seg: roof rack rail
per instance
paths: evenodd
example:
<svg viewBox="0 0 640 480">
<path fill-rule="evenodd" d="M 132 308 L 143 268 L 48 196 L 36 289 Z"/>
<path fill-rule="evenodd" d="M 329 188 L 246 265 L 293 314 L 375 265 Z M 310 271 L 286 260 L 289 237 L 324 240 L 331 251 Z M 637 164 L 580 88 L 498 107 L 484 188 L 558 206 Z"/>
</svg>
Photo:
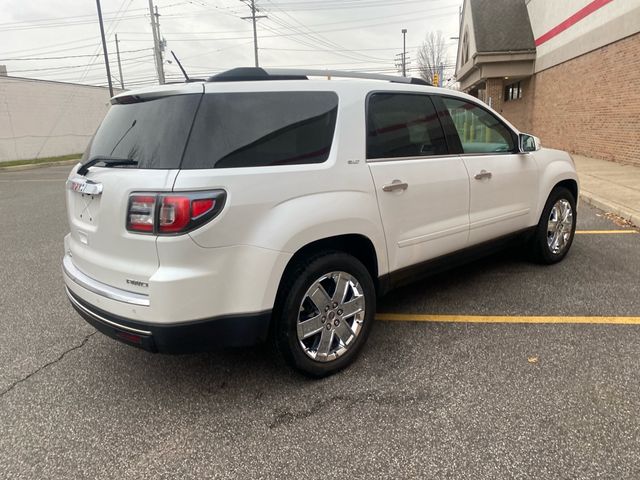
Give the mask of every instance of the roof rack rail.
<svg viewBox="0 0 640 480">
<path fill-rule="evenodd" d="M 308 69 L 269 68 L 249 67 L 238 67 L 212 76 L 207 79 L 208 82 L 223 82 L 246 81 L 273 80 L 306 80 L 309 76 L 364 79 L 387 81 L 396 83 L 426 85 L 431 87 L 431 84 L 421 79 L 412 77 L 405 77 L 370 73 L 333 70 Z"/>
</svg>

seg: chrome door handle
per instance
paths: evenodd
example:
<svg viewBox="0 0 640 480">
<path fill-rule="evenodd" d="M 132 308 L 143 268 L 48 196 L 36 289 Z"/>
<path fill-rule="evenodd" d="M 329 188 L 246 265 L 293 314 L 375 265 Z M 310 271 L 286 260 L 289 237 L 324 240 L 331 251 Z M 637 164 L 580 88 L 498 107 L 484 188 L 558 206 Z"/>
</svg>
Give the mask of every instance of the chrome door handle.
<svg viewBox="0 0 640 480">
<path fill-rule="evenodd" d="M 383 191 L 388 192 L 389 192 L 397 190 L 406 190 L 408 187 L 408 183 L 402 181 L 397 179 L 394 179 L 391 184 L 384 185 L 382 188 Z"/>
<path fill-rule="evenodd" d="M 492 177 L 492 173 L 487 171 L 483 169 L 480 173 L 476 174 L 474 178 L 477 180 L 481 180 L 485 178 L 486 178 L 490 179 Z"/>
</svg>

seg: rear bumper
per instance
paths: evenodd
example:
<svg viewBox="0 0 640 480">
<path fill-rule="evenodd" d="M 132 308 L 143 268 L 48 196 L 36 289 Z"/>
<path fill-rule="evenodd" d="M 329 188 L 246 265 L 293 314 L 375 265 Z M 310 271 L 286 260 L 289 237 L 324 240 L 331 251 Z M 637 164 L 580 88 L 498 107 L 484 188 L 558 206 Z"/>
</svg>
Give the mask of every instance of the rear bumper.
<svg viewBox="0 0 640 480">
<path fill-rule="evenodd" d="M 128 261 L 123 257 L 102 254 L 98 249 L 81 245 L 68 235 L 65 239 L 65 255 L 63 259 L 63 277 L 65 284 L 75 295 L 91 305 L 117 316 L 139 322 L 153 324 L 174 324 L 202 319 L 232 316 L 249 312 L 263 312 L 272 309 L 282 274 L 292 254 L 244 245 L 213 248 L 202 248 L 189 238 L 175 237 L 159 238 L 157 247 L 159 256 L 158 264 L 152 267 L 140 265 L 134 260 Z"/>
<path fill-rule="evenodd" d="M 73 263 L 70 255 L 66 254 L 63 259 L 63 271 L 67 278 L 79 286 L 93 293 L 112 300 L 138 306 L 148 307 L 150 304 L 148 295 L 139 294 L 112 287 L 93 279 L 79 270 Z"/>
<path fill-rule="evenodd" d="M 167 353 L 195 353 L 222 347 L 250 346 L 266 341 L 271 315 L 271 311 L 248 314 L 233 315 L 172 324 L 154 324 L 127 319 L 107 312 L 87 303 L 69 289 L 65 288 L 68 297 L 72 305 L 83 318 L 98 330 L 106 335 L 123 342 L 152 352 Z"/>
</svg>

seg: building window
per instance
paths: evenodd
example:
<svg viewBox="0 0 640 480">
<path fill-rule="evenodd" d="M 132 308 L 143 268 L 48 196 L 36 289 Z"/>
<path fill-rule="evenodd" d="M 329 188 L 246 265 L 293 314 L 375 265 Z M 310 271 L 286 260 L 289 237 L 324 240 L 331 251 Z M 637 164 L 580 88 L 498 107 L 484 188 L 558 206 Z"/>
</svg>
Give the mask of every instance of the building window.
<svg viewBox="0 0 640 480">
<path fill-rule="evenodd" d="M 504 95 L 504 101 L 516 100 L 522 98 L 522 92 L 521 81 L 514 83 L 505 86 Z"/>
<path fill-rule="evenodd" d="M 468 31 L 465 31 L 463 36 L 462 49 L 462 60 L 461 65 L 462 65 L 466 64 L 469 58 L 469 48 Z"/>
</svg>

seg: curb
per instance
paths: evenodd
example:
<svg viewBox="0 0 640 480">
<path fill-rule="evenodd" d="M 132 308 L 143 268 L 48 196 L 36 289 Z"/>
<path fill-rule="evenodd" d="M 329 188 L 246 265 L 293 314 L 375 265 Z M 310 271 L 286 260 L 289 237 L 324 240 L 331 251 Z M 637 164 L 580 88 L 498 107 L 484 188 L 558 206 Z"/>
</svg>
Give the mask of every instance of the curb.
<svg viewBox="0 0 640 480">
<path fill-rule="evenodd" d="M 8 172 L 17 171 L 27 170 L 46 167 L 55 166 L 59 166 L 76 164 L 80 159 L 81 158 L 75 159 L 53 162 L 45 162 L 41 163 L 10 166 L 2 167 L 0 162 L 0 171 L 4 171 Z"/>
<path fill-rule="evenodd" d="M 636 228 L 640 225 L 640 212 L 635 211 L 617 203 L 603 198 L 590 192 L 582 190 L 580 193 L 580 197 L 585 203 L 604 211 L 613 213 L 627 220 Z"/>
</svg>

